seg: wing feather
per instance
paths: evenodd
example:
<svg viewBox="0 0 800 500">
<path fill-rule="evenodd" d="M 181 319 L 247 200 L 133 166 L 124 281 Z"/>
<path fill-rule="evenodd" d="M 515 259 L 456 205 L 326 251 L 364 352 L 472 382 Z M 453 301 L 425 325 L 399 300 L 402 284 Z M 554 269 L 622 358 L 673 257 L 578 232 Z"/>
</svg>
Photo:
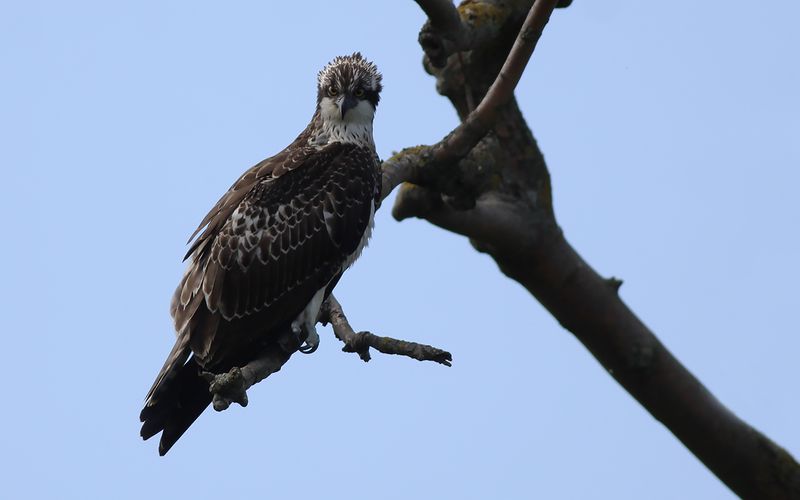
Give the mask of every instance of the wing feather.
<svg viewBox="0 0 800 500">
<path fill-rule="evenodd" d="M 185 325 L 192 339 L 191 344 L 201 366 L 225 364 L 224 358 L 278 326 L 288 324 L 303 310 L 316 291 L 325 286 L 337 275 L 359 245 L 377 201 L 377 185 L 380 180 L 375 155 L 365 148 L 335 142 L 322 149 L 287 156 L 290 166 L 273 166 L 270 175 L 253 181 L 254 175 L 245 174 L 212 210 L 201 225 L 205 230 L 200 237 L 205 243 L 193 243 L 191 267 L 177 292 L 179 299 L 174 315 L 177 326 Z M 202 298 L 198 307 L 191 308 L 198 296 Z"/>
</svg>

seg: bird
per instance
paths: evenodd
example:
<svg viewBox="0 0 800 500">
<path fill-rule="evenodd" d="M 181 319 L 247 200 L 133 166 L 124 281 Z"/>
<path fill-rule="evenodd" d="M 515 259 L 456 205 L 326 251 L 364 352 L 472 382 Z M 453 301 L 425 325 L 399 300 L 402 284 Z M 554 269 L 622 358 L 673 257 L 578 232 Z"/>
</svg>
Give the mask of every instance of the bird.
<svg viewBox="0 0 800 500">
<path fill-rule="evenodd" d="M 314 353 L 320 341 L 315 326 L 321 305 L 345 271 L 357 259 L 371 236 L 375 211 L 380 206 L 381 186 L 380 162 L 373 138 L 373 121 L 382 88 L 382 77 L 375 64 L 357 52 L 332 59 L 317 75 L 316 109 L 309 124 L 285 149 L 247 169 L 210 210 L 189 239 L 186 270 L 171 300 L 170 311 L 176 334 L 175 344 L 147 395 L 140 416 L 142 438 L 146 440 L 161 432 L 158 454 L 165 455 L 212 401 L 207 374 L 220 374 L 249 363 L 265 353 L 276 353 L 285 362 L 294 352 Z"/>
</svg>

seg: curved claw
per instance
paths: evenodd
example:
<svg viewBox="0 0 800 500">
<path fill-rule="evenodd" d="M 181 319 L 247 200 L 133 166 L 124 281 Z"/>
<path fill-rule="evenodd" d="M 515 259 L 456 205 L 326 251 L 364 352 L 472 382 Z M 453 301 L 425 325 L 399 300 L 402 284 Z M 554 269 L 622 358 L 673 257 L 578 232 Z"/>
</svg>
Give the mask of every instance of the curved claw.
<svg viewBox="0 0 800 500">
<path fill-rule="evenodd" d="M 306 342 L 298 349 L 301 353 L 306 354 L 310 354 L 316 351 L 319 345 L 319 343 L 310 343 Z"/>
<path fill-rule="evenodd" d="M 310 354 L 316 351 L 319 345 L 320 341 L 319 335 L 316 331 L 312 326 L 308 331 L 305 340 L 301 346 L 298 350 L 304 354 Z"/>
</svg>

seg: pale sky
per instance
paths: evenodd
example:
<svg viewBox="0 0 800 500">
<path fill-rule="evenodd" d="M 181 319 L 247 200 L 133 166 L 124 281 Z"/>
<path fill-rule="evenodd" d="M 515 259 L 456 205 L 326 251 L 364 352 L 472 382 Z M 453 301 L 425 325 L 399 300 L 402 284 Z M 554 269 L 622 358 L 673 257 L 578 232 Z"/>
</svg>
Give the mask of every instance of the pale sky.
<svg viewBox="0 0 800 500">
<path fill-rule="evenodd" d="M 108 2 L 0 2 L 0 148 L 4 155 L 0 203 L 6 226 L 0 256 L 6 267 L 2 298 L 5 409 L 0 415 L 0 479 L 5 499 L 152 498 L 499 499 L 728 499 L 733 494 L 606 374 L 586 350 L 517 284 L 503 277 L 489 257 L 476 253 L 464 239 L 415 220 L 396 223 L 386 209 L 379 211 L 371 245 L 336 290 L 354 327 L 444 347 L 454 354 L 453 368 L 378 355 L 368 364 L 345 352 L 326 328 L 316 354 L 295 356 L 280 372 L 251 389 L 249 407 L 205 413 L 165 458 L 158 457 L 156 440 L 140 441 L 138 415 L 143 399 L 174 340 L 167 305 L 182 273 L 186 239 L 209 208 L 244 169 L 288 144 L 314 113 L 316 72 L 333 56 L 360 50 L 383 71 L 385 86 L 374 129 L 381 156 L 406 146 L 435 142 L 457 124 L 455 113 L 422 69 L 417 33 L 425 18 L 412 0 L 393 2 Z M 552 173 L 557 217 L 571 243 L 600 273 L 623 278 L 622 297 L 667 346 L 734 412 L 800 457 L 798 425 L 800 229 L 800 63 L 799 3 L 781 0 L 754 7 L 751 1 L 665 2 L 575 0 L 573 7 L 555 12 L 516 94 Z"/>
</svg>

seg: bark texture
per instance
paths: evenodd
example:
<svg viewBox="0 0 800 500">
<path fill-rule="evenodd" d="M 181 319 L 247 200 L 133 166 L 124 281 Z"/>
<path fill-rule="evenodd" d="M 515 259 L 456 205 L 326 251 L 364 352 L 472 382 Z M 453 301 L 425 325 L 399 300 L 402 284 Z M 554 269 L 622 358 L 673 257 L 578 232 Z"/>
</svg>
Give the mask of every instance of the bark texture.
<svg viewBox="0 0 800 500">
<path fill-rule="evenodd" d="M 442 228 L 468 237 L 474 248 L 491 256 L 505 275 L 523 285 L 568 330 L 574 334 L 618 382 L 736 494 L 747 499 L 800 499 L 800 467 L 790 454 L 725 408 L 665 347 L 617 295 L 621 280 L 602 277 L 571 247 L 557 223 L 552 204 L 550 176 L 542 154 L 511 92 L 495 95 L 512 58 L 518 44 L 535 43 L 554 6 L 565 7 L 572 2 L 509 0 L 465 0 L 457 9 L 447 0 L 416 0 L 430 18 L 419 34 L 426 70 L 436 78 L 436 91 L 450 99 L 463 124 L 436 145 L 407 148 L 384 162 L 384 194 L 402 182 L 392 214 L 399 220 L 410 217 L 422 218 Z M 491 114 L 475 117 L 487 102 Z M 530 22 L 537 8 L 539 17 Z"/>
</svg>

